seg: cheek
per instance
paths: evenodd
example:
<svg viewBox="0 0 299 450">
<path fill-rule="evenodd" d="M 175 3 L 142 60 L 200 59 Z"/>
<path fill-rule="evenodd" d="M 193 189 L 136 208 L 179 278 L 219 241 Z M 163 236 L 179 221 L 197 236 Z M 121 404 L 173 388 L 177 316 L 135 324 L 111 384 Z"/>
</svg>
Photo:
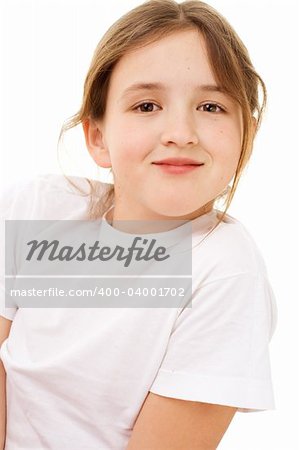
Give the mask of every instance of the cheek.
<svg viewBox="0 0 299 450">
<path fill-rule="evenodd" d="M 110 138 L 108 139 L 110 152 L 112 159 L 116 162 L 121 160 L 122 164 L 129 165 L 134 161 L 141 161 L 149 152 L 153 151 L 156 140 L 152 129 L 145 125 L 133 126 L 123 123 L 116 129 L 118 131 L 114 133 L 110 133 Z"/>
<path fill-rule="evenodd" d="M 241 149 L 241 136 L 239 127 L 236 125 L 221 123 L 223 124 L 213 124 L 205 129 L 205 131 L 202 136 L 202 144 L 207 146 L 207 148 L 211 153 L 213 155 L 219 159 L 228 162 L 228 158 L 236 158 L 240 155 Z"/>
</svg>

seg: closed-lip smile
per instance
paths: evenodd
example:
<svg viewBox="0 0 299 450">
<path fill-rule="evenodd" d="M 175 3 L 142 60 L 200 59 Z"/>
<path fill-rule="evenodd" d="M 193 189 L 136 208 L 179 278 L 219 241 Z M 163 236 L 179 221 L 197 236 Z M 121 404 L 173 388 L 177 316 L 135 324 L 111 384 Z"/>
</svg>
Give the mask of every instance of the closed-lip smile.
<svg viewBox="0 0 299 450">
<path fill-rule="evenodd" d="M 164 165 L 182 166 L 185 165 L 203 165 L 204 163 L 194 160 L 187 158 L 169 158 L 161 160 L 157 161 L 154 161 L 153 164 Z"/>
</svg>

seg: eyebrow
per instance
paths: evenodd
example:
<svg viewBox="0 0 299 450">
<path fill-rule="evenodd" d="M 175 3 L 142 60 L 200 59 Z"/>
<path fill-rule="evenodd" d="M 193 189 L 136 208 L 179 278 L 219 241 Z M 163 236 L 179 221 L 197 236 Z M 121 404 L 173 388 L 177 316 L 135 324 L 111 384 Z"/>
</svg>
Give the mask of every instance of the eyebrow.
<svg viewBox="0 0 299 450">
<path fill-rule="evenodd" d="M 148 82 L 137 82 L 125 89 L 121 97 L 122 98 L 126 97 L 128 94 L 141 91 L 148 90 L 146 91 L 155 90 L 159 91 L 166 90 L 166 86 L 159 82 L 152 83 Z M 216 85 L 217 84 L 206 84 L 202 85 L 199 85 L 194 88 L 198 91 L 209 92 L 214 92 L 227 93 L 227 92 L 224 88 L 224 87 Z"/>
</svg>

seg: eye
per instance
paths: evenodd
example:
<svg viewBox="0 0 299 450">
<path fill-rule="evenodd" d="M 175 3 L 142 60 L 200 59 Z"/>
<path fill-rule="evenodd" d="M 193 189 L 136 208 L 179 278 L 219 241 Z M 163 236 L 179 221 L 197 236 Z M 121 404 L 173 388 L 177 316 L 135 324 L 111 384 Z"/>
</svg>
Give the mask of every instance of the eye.
<svg viewBox="0 0 299 450">
<path fill-rule="evenodd" d="M 133 108 L 133 110 L 137 110 L 140 112 L 144 113 L 149 112 L 153 112 L 154 110 L 154 106 L 158 107 L 155 103 L 151 102 L 143 102 Z M 204 108 L 204 112 L 216 113 L 225 112 L 225 110 L 219 105 L 215 103 L 207 103 L 203 105 L 201 105 L 201 108 Z"/>
<path fill-rule="evenodd" d="M 141 112 L 151 112 L 153 111 L 153 107 L 157 105 L 152 102 L 143 102 L 132 109 L 134 110 L 139 110 Z M 142 109 L 139 109 L 140 108 Z"/>
<path fill-rule="evenodd" d="M 204 112 L 209 112 L 214 113 L 225 112 L 223 108 L 219 105 L 215 103 L 207 103 L 203 105 L 200 106 L 203 108 L 204 108 Z M 218 107 L 218 112 L 217 110 Z"/>
</svg>

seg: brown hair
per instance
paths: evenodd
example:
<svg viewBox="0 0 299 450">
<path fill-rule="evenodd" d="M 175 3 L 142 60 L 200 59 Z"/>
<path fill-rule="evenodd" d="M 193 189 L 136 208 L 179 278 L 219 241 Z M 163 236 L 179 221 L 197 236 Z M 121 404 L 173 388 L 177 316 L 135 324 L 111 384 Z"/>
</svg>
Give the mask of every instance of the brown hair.
<svg viewBox="0 0 299 450">
<path fill-rule="evenodd" d="M 232 187 L 228 185 L 224 192 L 211 202 L 213 207 L 215 201 L 225 199 L 225 207 L 216 226 L 224 219 L 227 210 L 232 200 L 242 173 L 251 156 L 254 137 L 259 127 L 266 103 L 267 94 L 265 84 L 252 65 L 247 49 L 227 20 L 208 4 L 196 0 L 183 2 L 179 4 L 173 0 L 149 0 L 133 9 L 124 15 L 111 26 L 101 39 L 96 48 L 85 80 L 82 106 L 78 112 L 64 123 L 59 136 L 58 145 L 64 133 L 68 130 L 89 119 L 102 119 L 105 113 L 107 95 L 110 77 L 116 63 L 127 52 L 144 46 L 172 33 L 185 30 L 196 29 L 204 36 L 211 66 L 216 80 L 241 106 L 243 121 L 243 138 L 240 156 Z M 87 180 L 91 186 L 90 196 L 89 219 L 99 218 L 113 204 L 114 186 L 108 184 L 109 188 L 103 191 L 103 184 L 93 180 Z M 259 86 L 264 94 L 260 105 L 258 92 Z M 256 120 L 256 129 L 253 125 L 254 115 Z"/>
</svg>

